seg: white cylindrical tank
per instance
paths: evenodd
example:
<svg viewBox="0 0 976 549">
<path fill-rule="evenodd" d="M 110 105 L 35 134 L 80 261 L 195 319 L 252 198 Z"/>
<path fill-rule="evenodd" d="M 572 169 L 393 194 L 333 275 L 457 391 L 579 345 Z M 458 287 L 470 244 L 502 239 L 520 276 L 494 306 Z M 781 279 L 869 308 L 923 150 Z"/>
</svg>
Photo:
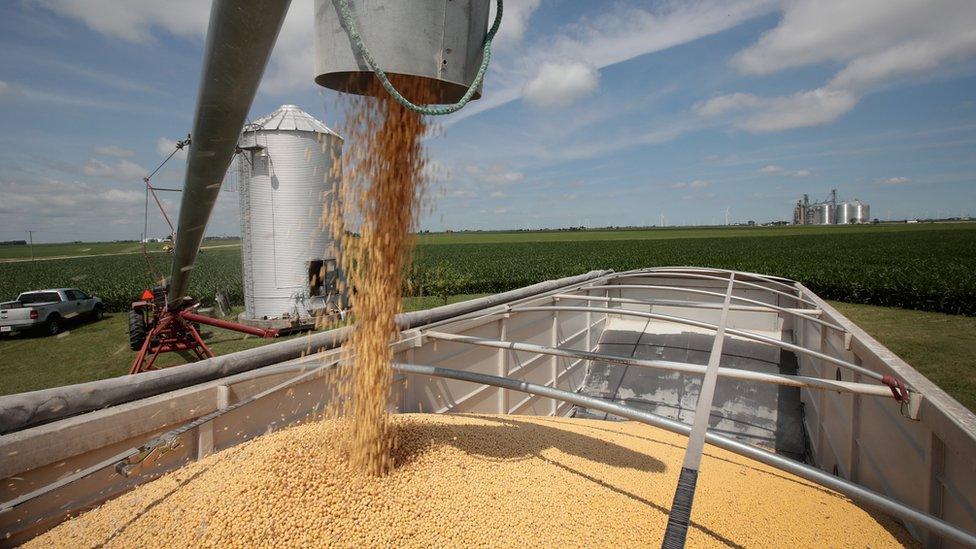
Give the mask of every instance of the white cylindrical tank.
<svg viewBox="0 0 976 549">
<path fill-rule="evenodd" d="M 853 202 L 843 202 L 836 205 L 836 215 L 835 219 L 837 224 L 846 224 L 857 223 L 855 215 L 855 206 Z"/>
<path fill-rule="evenodd" d="M 823 202 L 812 205 L 813 215 L 813 223 L 820 225 L 834 224 L 836 221 L 836 205 L 828 202 Z"/>
<path fill-rule="evenodd" d="M 853 213 L 854 223 L 858 223 L 861 224 L 870 222 L 870 209 L 868 204 L 864 203 L 857 199 L 856 199 L 850 203 L 853 209 Z"/>
<path fill-rule="evenodd" d="M 332 283 L 336 274 L 336 250 L 329 230 L 322 222 L 324 212 L 331 207 L 338 178 L 332 164 L 338 161 L 342 144 L 340 136 L 297 106 L 284 105 L 277 110 L 244 127 L 240 142 L 243 153 L 239 160 L 240 178 L 240 202 L 245 310 L 243 319 L 307 318 L 338 298 Z M 329 280 L 321 280 L 319 274 L 330 272 Z"/>
</svg>

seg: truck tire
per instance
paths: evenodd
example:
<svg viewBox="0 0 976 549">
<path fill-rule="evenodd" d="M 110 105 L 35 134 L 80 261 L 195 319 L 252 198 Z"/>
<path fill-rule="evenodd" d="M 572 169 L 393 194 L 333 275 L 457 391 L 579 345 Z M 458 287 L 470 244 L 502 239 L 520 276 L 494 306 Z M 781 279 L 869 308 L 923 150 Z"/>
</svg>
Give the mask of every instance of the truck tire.
<svg viewBox="0 0 976 549">
<path fill-rule="evenodd" d="M 145 320 L 142 314 L 130 309 L 128 321 L 128 329 L 130 349 L 134 351 L 139 351 L 142 347 L 146 339 L 146 325 Z"/>
<path fill-rule="evenodd" d="M 56 314 L 51 314 L 47 319 L 44 325 L 44 329 L 46 334 L 50 336 L 54 336 L 60 333 L 62 325 L 62 321 L 60 316 Z"/>
<path fill-rule="evenodd" d="M 104 307 L 98 303 L 93 309 L 92 314 L 92 318 L 96 321 L 101 321 L 104 317 Z"/>
</svg>

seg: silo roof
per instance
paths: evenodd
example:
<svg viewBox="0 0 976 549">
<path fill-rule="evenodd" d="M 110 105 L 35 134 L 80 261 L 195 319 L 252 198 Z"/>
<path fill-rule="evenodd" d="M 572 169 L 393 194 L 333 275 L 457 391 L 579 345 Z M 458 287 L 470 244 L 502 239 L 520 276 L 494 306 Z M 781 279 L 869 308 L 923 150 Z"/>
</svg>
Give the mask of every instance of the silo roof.
<svg viewBox="0 0 976 549">
<path fill-rule="evenodd" d="M 245 126 L 245 131 L 270 130 L 292 130 L 313 132 L 331 135 L 342 138 L 337 133 L 330 129 L 326 125 L 309 114 L 296 105 L 286 104 L 269 114 L 264 116 Z"/>
</svg>

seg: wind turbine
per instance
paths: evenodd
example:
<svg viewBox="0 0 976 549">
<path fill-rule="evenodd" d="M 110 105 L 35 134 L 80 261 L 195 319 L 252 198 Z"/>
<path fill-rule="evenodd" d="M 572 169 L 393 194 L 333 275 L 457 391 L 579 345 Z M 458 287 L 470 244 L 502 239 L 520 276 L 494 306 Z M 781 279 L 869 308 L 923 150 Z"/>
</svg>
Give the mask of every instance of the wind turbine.
<svg viewBox="0 0 976 549">
<path fill-rule="evenodd" d="M 728 206 L 725 210 L 725 225 L 730 225 L 730 218 L 731 220 L 730 213 L 730 209 Z"/>
</svg>

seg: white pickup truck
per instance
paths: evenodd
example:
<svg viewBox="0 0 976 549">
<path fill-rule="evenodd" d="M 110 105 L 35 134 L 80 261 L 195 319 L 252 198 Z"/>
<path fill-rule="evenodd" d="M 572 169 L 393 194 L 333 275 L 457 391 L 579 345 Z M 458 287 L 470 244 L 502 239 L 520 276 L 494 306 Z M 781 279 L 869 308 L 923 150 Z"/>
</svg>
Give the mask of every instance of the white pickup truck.
<svg viewBox="0 0 976 549">
<path fill-rule="evenodd" d="M 76 288 L 60 288 L 26 292 L 20 294 L 15 301 L 0 303 L 0 335 L 40 328 L 49 335 L 56 335 L 61 331 L 66 321 L 86 316 L 100 321 L 104 315 L 104 306 L 101 299 L 90 295 Z"/>
</svg>

